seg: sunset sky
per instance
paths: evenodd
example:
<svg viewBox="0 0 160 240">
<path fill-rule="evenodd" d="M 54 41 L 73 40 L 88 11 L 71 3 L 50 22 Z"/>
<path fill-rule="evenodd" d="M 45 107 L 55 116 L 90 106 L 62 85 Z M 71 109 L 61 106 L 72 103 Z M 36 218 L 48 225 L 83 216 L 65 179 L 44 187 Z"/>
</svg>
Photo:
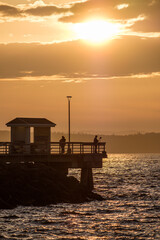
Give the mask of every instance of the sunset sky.
<svg viewBox="0 0 160 240">
<path fill-rule="evenodd" d="M 102 134 L 122 134 L 142 132 L 160 132 L 160 4 L 160 0 L 72 0 L 0 0 L 0 125 L 0 129 L 7 129 L 4 124 L 16 117 L 45 117 L 57 124 L 55 131 L 67 132 L 67 95 L 71 95 L 71 132 L 84 132 Z"/>
</svg>

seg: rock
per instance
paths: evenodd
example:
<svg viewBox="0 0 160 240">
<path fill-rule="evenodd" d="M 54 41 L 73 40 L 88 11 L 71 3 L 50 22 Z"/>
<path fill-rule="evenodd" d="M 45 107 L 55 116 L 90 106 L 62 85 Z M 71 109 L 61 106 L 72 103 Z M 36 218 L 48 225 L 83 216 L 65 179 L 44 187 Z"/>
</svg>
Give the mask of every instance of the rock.
<svg viewBox="0 0 160 240">
<path fill-rule="evenodd" d="M 43 206 L 51 204 L 66 202 L 67 203 L 81 203 L 86 201 L 97 200 L 103 200 L 103 198 L 97 194 L 87 190 L 82 186 L 76 178 L 72 177 L 68 177 L 59 171 L 51 167 L 44 164 L 34 165 L 16 164 L 11 165 L 3 165 L 3 169 L 1 166 L 0 181 L 0 208 L 3 209 L 15 208 L 15 207 L 20 205 L 27 206 Z"/>
</svg>

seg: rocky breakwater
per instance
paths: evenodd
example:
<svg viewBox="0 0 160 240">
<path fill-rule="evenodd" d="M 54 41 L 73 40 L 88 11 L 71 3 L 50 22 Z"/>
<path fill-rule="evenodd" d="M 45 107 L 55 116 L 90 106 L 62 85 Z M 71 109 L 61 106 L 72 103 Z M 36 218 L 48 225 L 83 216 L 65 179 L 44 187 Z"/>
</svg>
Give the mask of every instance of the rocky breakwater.
<svg viewBox="0 0 160 240">
<path fill-rule="evenodd" d="M 67 176 L 59 171 L 49 166 L 42 164 L 36 165 L 32 164 L 28 165 L 22 164 L 16 165 L 6 164 L 0 166 L 0 209 L 5 209 L 14 208 L 19 205 L 28 206 L 43 206 L 51 204 L 62 203 L 81 203 L 86 201 L 99 200 L 104 200 L 101 196 L 88 190 L 81 185 L 77 179 L 71 176 Z"/>
</svg>

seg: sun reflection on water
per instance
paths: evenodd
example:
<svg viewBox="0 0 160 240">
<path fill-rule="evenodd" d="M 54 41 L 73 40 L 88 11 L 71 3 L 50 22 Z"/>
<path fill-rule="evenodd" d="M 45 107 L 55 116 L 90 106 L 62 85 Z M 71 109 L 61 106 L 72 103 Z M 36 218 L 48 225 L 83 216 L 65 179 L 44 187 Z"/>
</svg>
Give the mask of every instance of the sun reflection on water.
<svg viewBox="0 0 160 240">
<path fill-rule="evenodd" d="M 91 240 L 96 239 L 100 240 L 107 239 L 111 240 L 128 239 L 135 239 L 140 240 L 144 239 L 151 240 L 160 238 L 159 232 L 159 225 L 160 195 L 159 173 L 160 169 L 160 155 L 126 154 L 119 154 L 115 155 L 109 155 L 108 159 L 104 159 L 103 169 L 94 169 L 94 174 L 95 190 L 103 196 L 106 200 L 101 202 L 97 201 L 78 204 L 69 204 L 65 203 L 41 207 L 20 207 L 10 210 L 1 210 L 0 215 L 0 237 L 3 239 L 60 239 L 70 239 Z M 73 170 L 68 174 L 76 176 L 80 174 L 80 170 Z"/>
</svg>

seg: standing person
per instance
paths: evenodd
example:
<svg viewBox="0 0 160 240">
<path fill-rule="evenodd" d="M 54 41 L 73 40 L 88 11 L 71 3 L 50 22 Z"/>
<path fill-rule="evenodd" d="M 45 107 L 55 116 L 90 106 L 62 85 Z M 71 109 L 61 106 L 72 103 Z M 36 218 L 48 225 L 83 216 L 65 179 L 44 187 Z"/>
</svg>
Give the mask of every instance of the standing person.
<svg viewBox="0 0 160 240">
<path fill-rule="evenodd" d="M 62 154 L 65 153 L 65 144 L 66 140 L 64 136 L 62 136 L 62 137 L 59 142 L 60 142 L 61 152 Z"/>
<path fill-rule="evenodd" d="M 97 153 L 97 149 L 98 143 L 97 134 L 94 138 L 94 141 L 95 153 Z"/>
</svg>

